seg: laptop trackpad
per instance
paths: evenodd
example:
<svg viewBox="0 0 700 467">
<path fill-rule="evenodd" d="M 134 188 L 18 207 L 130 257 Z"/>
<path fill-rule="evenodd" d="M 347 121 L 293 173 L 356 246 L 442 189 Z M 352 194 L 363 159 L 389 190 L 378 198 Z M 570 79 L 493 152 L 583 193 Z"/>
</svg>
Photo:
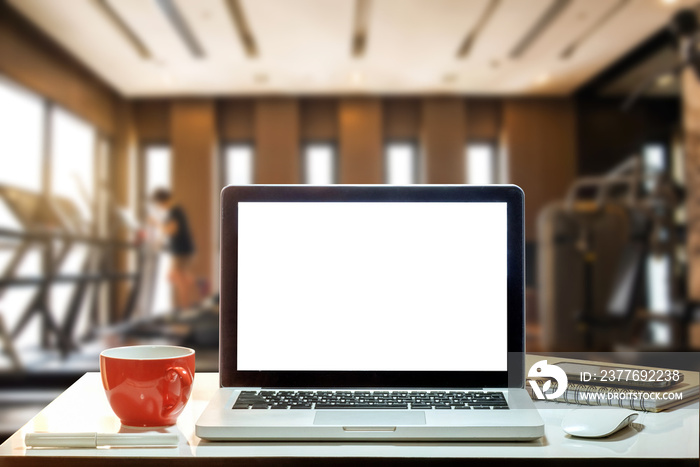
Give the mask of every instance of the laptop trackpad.
<svg viewBox="0 0 700 467">
<path fill-rule="evenodd" d="M 425 414 L 421 411 L 398 411 L 394 412 L 376 411 L 348 410 L 341 411 L 325 410 L 316 412 L 314 421 L 314 425 L 358 426 L 367 427 L 390 427 L 410 425 L 425 425 Z"/>
</svg>

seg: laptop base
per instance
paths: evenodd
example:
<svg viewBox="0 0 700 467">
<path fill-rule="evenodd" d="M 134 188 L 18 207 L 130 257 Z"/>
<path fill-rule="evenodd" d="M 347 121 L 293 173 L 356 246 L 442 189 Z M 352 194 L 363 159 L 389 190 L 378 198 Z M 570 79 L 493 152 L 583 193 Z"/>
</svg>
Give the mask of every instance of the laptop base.
<svg viewBox="0 0 700 467">
<path fill-rule="evenodd" d="M 526 391 L 522 389 L 497 389 L 504 393 L 510 408 L 506 410 L 379 410 L 236 410 L 231 409 L 241 391 L 233 388 L 221 388 L 196 423 L 196 434 L 201 438 L 214 441 L 370 441 L 374 440 L 415 441 L 527 441 L 537 439 L 544 435 L 544 423 Z"/>
</svg>

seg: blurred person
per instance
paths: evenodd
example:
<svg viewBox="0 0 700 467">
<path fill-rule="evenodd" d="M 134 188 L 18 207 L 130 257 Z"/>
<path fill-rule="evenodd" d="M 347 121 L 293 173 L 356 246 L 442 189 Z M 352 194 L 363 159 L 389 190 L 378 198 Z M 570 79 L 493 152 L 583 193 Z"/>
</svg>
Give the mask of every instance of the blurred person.
<svg viewBox="0 0 700 467">
<path fill-rule="evenodd" d="M 172 257 L 169 278 L 173 285 L 175 294 L 176 311 L 193 305 L 195 279 L 190 267 L 195 251 L 195 247 L 187 216 L 181 206 L 174 203 L 170 190 L 162 187 L 154 191 L 151 197 L 152 202 L 163 212 L 160 223 L 161 230 L 168 239 L 168 249 Z M 159 221 L 151 219 L 155 224 Z"/>
</svg>

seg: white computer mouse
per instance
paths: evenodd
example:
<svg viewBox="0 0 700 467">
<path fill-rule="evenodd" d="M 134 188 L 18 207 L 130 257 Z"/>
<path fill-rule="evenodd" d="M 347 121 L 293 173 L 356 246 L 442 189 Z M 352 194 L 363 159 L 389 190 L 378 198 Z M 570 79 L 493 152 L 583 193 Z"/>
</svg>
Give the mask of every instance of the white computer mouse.
<svg viewBox="0 0 700 467">
<path fill-rule="evenodd" d="M 604 409 L 583 408 L 573 410 L 564 417 L 562 421 L 562 427 L 565 432 L 573 436 L 582 437 L 595 438 L 606 437 L 629 425 L 638 416 L 637 412 L 631 410 L 614 408 Z"/>
</svg>

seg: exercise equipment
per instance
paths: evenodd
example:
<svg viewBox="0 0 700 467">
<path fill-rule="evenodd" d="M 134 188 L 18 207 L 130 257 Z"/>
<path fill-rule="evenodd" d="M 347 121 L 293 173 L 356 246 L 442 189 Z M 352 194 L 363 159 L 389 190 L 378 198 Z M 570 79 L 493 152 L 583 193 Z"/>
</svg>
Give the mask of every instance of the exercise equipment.
<svg viewBox="0 0 700 467">
<path fill-rule="evenodd" d="M 202 349 L 218 349 L 219 337 L 219 312 L 218 293 L 204 299 L 195 307 L 168 314 L 153 316 L 132 320 L 110 328 L 107 333 L 118 334 L 123 340 L 148 341 L 153 340 Z"/>
<path fill-rule="evenodd" d="M 14 370 L 23 369 L 15 348 L 14 343 L 33 318 L 41 319 L 41 345 L 43 349 L 57 349 L 63 357 L 77 348 L 79 342 L 90 336 L 75 336 L 76 323 L 88 297 L 90 329 L 100 325 L 98 313 L 99 286 L 104 282 L 133 281 L 130 295 L 122 314 L 128 316 L 132 314 L 139 292 L 140 273 L 122 273 L 112 270 L 111 260 L 116 249 L 141 249 L 141 242 L 121 241 L 115 238 L 98 236 L 96 226 L 84 218 L 75 203 L 68 198 L 57 196 L 50 197 L 24 189 L 3 185 L 0 189 L 0 198 L 21 225 L 21 230 L 0 229 L 0 238 L 12 239 L 19 242 L 8 264 L 0 274 L 0 297 L 11 287 L 32 286 L 36 288 L 31 299 L 12 329 L 7 329 L 5 321 L 0 321 L 0 334 L 3 348 L 11 361 Z M 50 306 L 50 295 L 53 286 L 60 284 L 75 284 L 66 309 L 60 314 Z M 29 252 L 34 249 L 41 250 L 41 275 L 34 277 L 23 277 L 18 275 L 18 268 Z M 77 273 L 67 274 L 62 270 L 71 251 L 79 244 L 88 250 Z"/>
<path fill-rule="evenodd" d="M 156 292 L 158 271 L 162 267 L 163 243 L 158 226 L 162 220 L 154 219 L 153 225 L 150 222 L 143 227 L 127 212 L 122 209 L 116 209 L 117 214 L 122 217 L 121 222 L 125 225 L 130 225 L 141 242 L 141 247 L 137 252 L 137 259 L 139 279 L 132 290 L 139 292 L 131 295 L 134 302 L 123 315 L 119 323 L 102 328 L 97 331 L 101 337 L 117 338 L 121 342 L 148 342 L 152 341 L 183 345 L 204 349 L 218 349 L 218 294 L 206 297 L 193 307 L 165 312 L 154 309 L 154 297 Z"/>
<path fill-rule="evenodd" d="M 127 210 L 116 203 L 106 189 L 98 190 L 93 200 L 80 180 L 76 178 L 80 195 L 95 219 L 88 220 L 73 200 L 59 196 L 48 196 L 17 187 L 0 185 L 0 200 L 20 224 L 16 229 L 0 228 L 0 241 L 13 250 L 5 269 L 0 272 L 0 298 L 11 288 L 32 287 L 33 291 L 28 303 L 11 326 L 3 319 L 6 315 L 0 309 L 0 350 L 9 358 L 12 370 L 25 370 L 15 344 L 35 319 L 39 319 L 41 331 L 40 342 L 41 349 L 50 353 L 56 352 L 64 359 L 87 343 L 103 339 L 113 342 L 133 342 L 157 340 L 214 349 L 218 344 L 218 300 L 216 296 L 203 300 L 197 307 L 177 313 L 153 314 L 154 293 L 157 286 L 156 278 L 162 255 L 162 243 L 156 234 L 156 226 L 142 225 Z M 108 320 L 100 314 L 104 285 L 110 285 L 109 300 L 113 304 L 117 296 L 127 292 L 123 305 Z M 40 272 L 32 277 L 20 275 L 18 270 L 29 254 L 38 250 L 41 256 Z M 113 262 L 124 250 L 134 252 L 133 272 L 120 272 Z M 72 285 L 65 307 L 58 308 L 51 296 L 57 286 Z M 66 267 L 77 248 L 82 248 L 85 252 L 80 264 L 69 272 Z M 85 333 L 79 330 L 80 323 L 87 323 Z M 129 283 L 128 292 L 117 284 Z"/>
<path fill-rule="evenodd" d="M 684 343 L 683 321 L 687 313 L 680 299 L 681 283 L 676 260 L 676 247 L 681 243 L 673 216 L 682 198 L 666 174 L 646 174 L 640 157 L 632 157 L 604 176 L 583 178 L 572 185 L 565 199 L 546 206 L 538 217 L 538 312 L 542 324 L 543 346 L 549 351 L 613 350 L 614 343 L 646 349 L 668 349 L 675 343 Z"/>
</svg>

